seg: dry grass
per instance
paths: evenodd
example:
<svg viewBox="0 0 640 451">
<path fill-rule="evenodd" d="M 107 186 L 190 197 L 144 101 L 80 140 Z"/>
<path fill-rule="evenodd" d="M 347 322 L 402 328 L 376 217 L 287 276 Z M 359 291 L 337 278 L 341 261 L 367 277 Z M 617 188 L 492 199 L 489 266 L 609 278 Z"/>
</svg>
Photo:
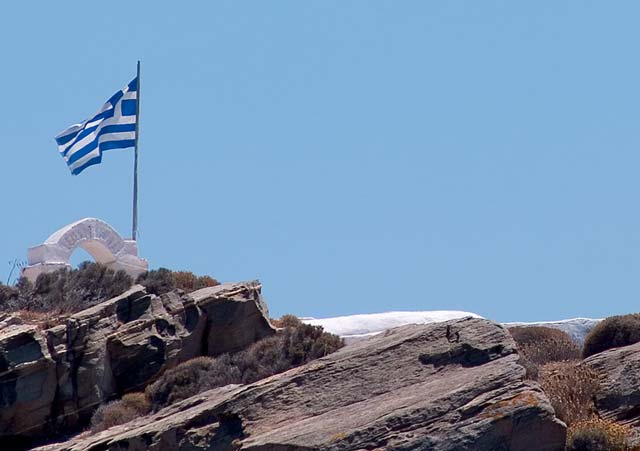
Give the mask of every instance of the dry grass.
<svg viewBox="0 0 640 451">
<path fill-rule="evenodd" d="M 557 417 L 568 425 L 591 418 L 596 413 L 594 398 L 600 387 L 597 373 L 591 369 L 582 365 L 577 361 L 570 361 L 566 362 L 554 362 L 543 365 L 540 369 L 539 382 L 553 406 Z"/>
<path fill-rule="evenodd" d="M 639 447 L 632 447 L 630 443 L 634 435 L 634 430 L 628 426 L 596 418 L 578 421 L 569 427 L 567 432 L 566 451 L 638 451 Z"/>
</svg>

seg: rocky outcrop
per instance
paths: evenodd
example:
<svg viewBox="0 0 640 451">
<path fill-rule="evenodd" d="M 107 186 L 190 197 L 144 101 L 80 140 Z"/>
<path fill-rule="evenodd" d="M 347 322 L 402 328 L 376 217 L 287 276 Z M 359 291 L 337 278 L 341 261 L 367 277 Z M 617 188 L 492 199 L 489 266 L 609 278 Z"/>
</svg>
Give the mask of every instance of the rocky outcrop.
<svg viewBox="0 0 640 451">
<path fill-rule="evenodd" d="M 597 411 L 601 417 L 640 428 L 640 343 L 608 350 L 594 355 L 586 359 L 582 364 L 596 370 L 600 376 L 600 388 L 595 399 Z"/>
<path fill-rule="evenodd" d="M 48 451 L 111 450 L 198 450 L 305 451 L 318 450 L 531 451 L 559 451 L 564 449 L 565 425 L 557 420 L 547 399 L 536 383 L 524 381 L 525 369 L 519 365 L 514 342 L 504 327 L 486 320 L 468 318 L 436 324 L 404 326 L 346 347 L 335 353 L 306 365 L 247 386 L 229 386 L 209 391 L 168 407 L 154 414 L 97 434 L 41 448 Z"/>
<path fill-rule="evenodd" d="M 32 438 L 45 437 L 55 431 L 73 430 L 85 423 L 99 404 L 128 392 L 141 389 L 165 370 L 185 360 L 201 355 L 216 355 L 241 349 L 262 338 L 275 333 L 260 294 L 261 286 L 257 281 L 222 285 L 202 289 L 188 295 L 172 292 L 158 297 L 147 293 L 144 287 L 136 286 L 120 296 L 68 317 L 62 324 L 46 330 L 8 318 L 0 318 L 0 408 L 0 443 L 11 443 L 17 448 Z"/>
</svg>

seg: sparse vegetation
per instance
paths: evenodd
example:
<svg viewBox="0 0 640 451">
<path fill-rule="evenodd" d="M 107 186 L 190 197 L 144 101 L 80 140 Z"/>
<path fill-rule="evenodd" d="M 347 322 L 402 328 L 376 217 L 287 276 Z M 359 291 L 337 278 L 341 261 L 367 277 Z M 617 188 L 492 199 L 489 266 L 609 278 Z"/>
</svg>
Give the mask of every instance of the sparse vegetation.
<svg viewBox="0 0 640 451">
<path fill-rule="evenodd" d="M 21 277 L 15 287 L 0 286 L 0 311 L 14 312 L 18 311 L 43 312 L 50 314 L 71 313 L 87 308 L 104 300 L 118 295 L 127 290 L 132 284 L 132 279 L 123 271 L 114 271 L 100 264 L 88 262 L 83 262 L 77 269 L 69 270 L 60 270 L 39 275 L 34 284 Z"/>
<path fill-rule="evenodd" d="M 640 313 L 636 313 L 618 316 L 613 316 L 605 319 L 596 325 L 589 333 L 585 339 L 582 354 L 584 358 L 612 348 L 630 345 L 640 341 Z"/>
<path fill-rule="evenodd" d="M 93 415 L 91 419 L 91 430 L 95 433 L 107 429 L 116 425 L 123 424 L 145 415 L 150 411 L 150 405 L 146 397 L 143 393 L 134 393 L 125 395 L 122 399 L 104 404 L 99 407 Z"/>
<path fill-rule="evenodd" d="M 344 345 L 343 340 L 334 335 L 324 332 L 321 327 L 306 325 L 293 315 L 287 315 L 280 319 L 283 328 L 278 334 L 255 343 L 245 350 L 232 354 L 224 354 L 216 358 L 208 357 L 197 357 L 187 361 L 168 371 L 155 382 L 147 387 L 144 393 L 132 393 L 126 395 L 120 400 L 110 402 L 99 407 L 91 418 L 91 432 L 97 432 L 119 424 L 123 424 L 143 415 L 210 389 L 231 384 L 247 384 L 287 370 L 333 352 Z"/>
<path fill-rule="evenodd" d="M 578 363 L 579 361 L 550 362 L 541 367 L 539 373 L 539 383 L 547 395 L 555 411 L 557 417 L 568 425 L 593 417 L 596 411 L 593 399 L 599 388 L 598 375 L 591 369 Z"/>
<path fill-rule="evenodd" d="M 240 382 L 241 376 L 238 369 L 230 364 L 230 359 L 228 355 L 224 355 L 216 359 L 209 357 L 199 357 L 189 360 L 166 372 L 159 380 L 147 387 L 146 392 L 147 396 L 151 402 L 154 410 L 190 397 L 212 388 Z"/>
<path fill-rule="evenodd" d="M 324 332 L 321 327 L 304 324 L 291 315 L 284 319 L 285 326 L 278 334 L 255 343 L 245 350 L 232 354 L 225 354 L 215 358 L 201 357 L 185 362 L 173 369 L 168 371 L 154 383 L 147 387 L 146 392 L 154 411 L 163 407 L 209 389 L 235 383 L 247 384 L 290 369 L 331 353 L 343 346 L 343 341 L 337 336 Z"/>
<path fill-rule="evenodd" d="M 285 314 L 280 318 L 271 318 L 270 321 L 274 326 L 278 328 L 291 327 L 297 327 L 302 323 L 299 318 L 294 315 L 289 314 Z"/>
<path fill-rule="evenodd" d="M 596 418 L 581 421 L 571 425 L 568 429 L 566 447 L 566 451 L 631 451 L 630 441 L 633 435 L 633 429 L 628 426 Z"/>
<path fill-rule="evenodd" d="M 538 365 L 543 365 L 547 363 L 572 360 L 580 358 L 580 350 L 578 346 L 567 333 L 555 328 L 536 326 L 528 326 L 526 327 L 515 327 L 509 328 L 509 331 L 516 342 L 519 352 L 528 360 Z"/>
<path fill-rule="evenodd" d="M 97 263 L 83 261 L 77 269 L 56 271 L 40 274 L 33 284 L 25 278 L 20 278 L 14 287 L 0 284 L 0 311 L 17 314 L 30 323 L 37 318 L 39 313 L 48 314 L 50 322 L 52 316 L 56 316 L 73 313 L 87 308 L 121 294 L 132 286 L 133 279 L 123 271 L 115 271 Z M 159 295 L 178 288 L 188 292 L 205 287 L 219 285 L 218 281 L 209 276 L 197 276 L 190 272 L 182 271 L 175 272 L 165 268 L 161 268 L 143 274 L 136 280 L 146 286 L 150 293 Z"/>
<path fill-rule="evenodd" d="M 150 410 L 150 403 L 146 396 L 142 393 L 130 393 L 124 395 L 121 400 L 124 405 L 132 409 L 141 415 L 147 414 Z"/>
<path fill-rule="evenodd" d="M 172 271 L 166 268 L 160 268 L 142 274 L 137 278 L 136 282 L 146 287 L 148 292 L 158 295 L 166 293 L 177 288 L 189 292 L 194 291 L 201 288 L 219 285 L 219 282 L 210 276 L 197 276 L 191 272 L 185 271 Z"/>
<path fill-rule="evenodd" d="M 629 443 L 633 430 L 627 426 L 597 418 L 594 399 L 599 389 L 597 374 L 578 360 L 610 348 L 629 345 L 640 341 L 640 313 L 606 318 L 588 334 L 582 350 L 561 330 L 545 327 L 513 327 L 509 330 L 515 341 L 528 377 L 537 380 L 549 399 L 558 418 L 568 425 L 566 449 L 570 451 L 593 450 L 630 450 Z M 95 433 L 116 425 L 125 423 L 207 390 L 231 384 L 248 384 L 301 365 L 335 351 L 345 344 L 339 337 L 325 332 L 321 327 L 307 325 L 291 314 L 270 321 L 279 329 L 276 335 L 262 340 L 239 352 L 215 357 L 197 357 L 167 371 L 141 393 L 132 393 L 100 406 L 91 419 L 91 431 Z M 34 284 L 21 277 L 14 287 L 0 284 L 0 312 L 8 312 L 31 324 L 48 327 L 55 323 L 55 319 L 92 306 L 126 291 L 134 282 L 124 271 L 114 271 L 96 263 L 86 262 L 74 270 L 63 270 L 40 275 Z M 160 268 L 141 275 L 137 280 L 151 293 L 159 295 L 177 288 L 189 292 L 205 287 L 219 285 L 218 281 L 208 276 L 198 276 L 190 272 Z"/>
<path fill-rule="evenodd" d="M 19 292 L 17 288 L 0 283 L 0 309 L 5 310 L 4 306 L 10 305 L 15 302 L 15 301 L 19 296 Z"/>
<path fill-rule="evenodd" d="M 520 363 L 526 370 L 527 379 L 537 380 L 539 376 L 540 367 L 548 363 L 574 360 L 580 358 L 580 350 L 576 343 L 564 332 L 558 329 L 548 327 L 536 326 L 519 326 L 508 328 L 516 343 L 520 357 Z"/>
</svg>

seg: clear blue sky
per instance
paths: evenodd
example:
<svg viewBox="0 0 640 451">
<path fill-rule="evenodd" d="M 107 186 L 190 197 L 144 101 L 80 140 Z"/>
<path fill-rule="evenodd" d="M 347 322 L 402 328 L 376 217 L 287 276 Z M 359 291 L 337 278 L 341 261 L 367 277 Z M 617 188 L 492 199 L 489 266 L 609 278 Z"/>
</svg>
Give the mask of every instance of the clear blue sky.
<svg viewBox="0 0 640 451">
<path fill-rule="evenodd" d="M 124 235 L 130 234 L 132 151 L 112 151 L 97 165 L 72 178 L 58 153 L 52 137 L 70 124 L 86 118 L 135 75 L 136 59 L 143 60 L 140 177 L 140 250 L 153 266 L 186 269 L 227 281 L 260 278 L 273 316 L 289 312 L 317 317 L 392 310 L 462 309 L 502 321 L 557 319 L 574 316 L 601 316 L 636 311 L 640 292 L 640 62 L 639 2 L 551 1 L 527 2 L 489 1 L 338 1 L 210 2 L 10 2 L 0 5 L 2 107 L 0 113 L 2 213 L 0 251 L 5 279 L 10 258 L 26 258 L 26 249 L 67 223 L 89 216 L 105 219 Z"/>
</svg>

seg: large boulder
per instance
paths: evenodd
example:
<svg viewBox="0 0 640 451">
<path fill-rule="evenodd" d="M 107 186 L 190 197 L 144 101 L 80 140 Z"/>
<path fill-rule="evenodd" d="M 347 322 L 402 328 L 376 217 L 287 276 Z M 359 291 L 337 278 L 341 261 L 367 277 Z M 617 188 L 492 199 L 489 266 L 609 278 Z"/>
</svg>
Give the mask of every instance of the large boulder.
<svg viewBox="0 0 640 451">
<path fill-rule="evenodd" d="M 531 451 L 562 451 L 565 443 L 565 425 L 557 419 L 547 399 L 536 383 L 524 381 L 525 371 L 519 364 L 514 342 L 504 327 L 483 319 L 466 318 L 437 324 L 404 326 L 346 347 L 335 353 L 306 365 L 246 386 L 228 386 L 208 391 L 168 407 L 156 413 L 93 435 L 41 448 L 48 451 L 113 450 L 143 451 L 190 450 L 312 451 L 317 450 Z"/>
<path fill-rule="evenodd" d="M 70 316 L 61 324 L 46 330 L 4 319 L 0 332 L 0 443 L 10 441 L 16 449 L 29 438 L 43 438 L 55 432 L 72 431 L 85 424 L 100 404 L 125 393 L 142 389 L 168 368 L 201 354 L 214 356 L 243 348 L 260 339 L 274 334 L 275 330 L 269 322 L 259 283 L 255 282 L 231 283 L 203 289 L 187 295 L 180 292 L 171 292 L 158 297 L 147 293 L 143 286 L 135 286 L 122 295 Z"/>
<path fill-rule="evenodd" d="M 640 428 L 640 342 L 627 346 L 607 350 L 589 357 L 582 364 L 596 370 L 600 376 L 600 387 L 595 400 L 597 410 L 601 417 Z"/>
</svg>

